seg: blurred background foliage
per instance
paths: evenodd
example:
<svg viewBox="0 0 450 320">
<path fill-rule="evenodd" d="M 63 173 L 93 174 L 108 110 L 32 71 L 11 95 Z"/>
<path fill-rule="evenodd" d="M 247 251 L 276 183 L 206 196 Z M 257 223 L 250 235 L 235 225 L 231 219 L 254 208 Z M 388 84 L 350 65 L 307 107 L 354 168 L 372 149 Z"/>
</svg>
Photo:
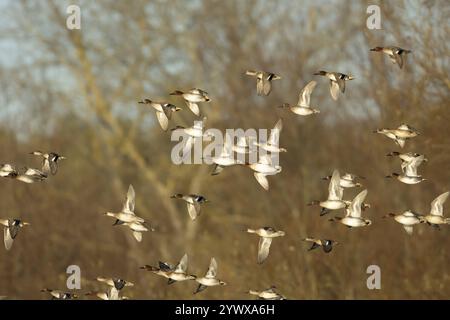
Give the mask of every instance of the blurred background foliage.
<svg viewBox="0 0 450 320">
<path fill-rule="evenodd" d="M 44 183 L 29 185 L 6 179 L 0 181 L 0 217 L 19 217 L 32 224 L 21 231 L 10 253 L 0 247 L 0 294 L 19 299 L 49 298 L 38 291 L 43 288 L 65 289 L 67 266 L 74 264 L 81 266 L 83 291 L 101 288 L 93 279 L 98 276 L 120 277 L 136 283 L 123 294 L 135 299 L 248 299 L 244 291 L 275 286 L 289 299 L 448 299 L 450 295 L 449 250 L 450 233 L 447 227 L 439 231 L 421 224 L 410 238 L 396 222 L 380 218 L 389 212 L 400 212 L 409 209 L 428 214 L 431 200 L 450 188 L 449 27 L 450 7 L 447 1 L 191 1 L 23 1 L 1 1 L 0 56 L 0 130 L 1 162 L 38 167 L 40 161 L 27 154 L 35 149 L 58 152 L 68 157 L 57 174 Z M 220 176 L 211 176 L 207 165 L 175 166 L 170 159 L 170 133 L 163 132 L 156 122 L 154 112 L 136 101 L 146 97 L 156 100 L 166 100 L 185 109 L 175 114 L 171 123 L 190 126 L 195 118 L 179 98 L 167 95 L 175 89 L 187 90 L 195 86 L 208 92 L 213 101 L 200 107 L 208 119 L 208 128 L 271 128 L 279 116 L 285 120 L 280 143 L 289 151 L 281 156 L 282 173 L 270 178 L 271 190 L 266 193 L 256 182 L 251 171 L 239 167 L 227 169 Z M 373 207 L 365 213 L 374 222 L 371 227 L 351 230 L 327 221 L 329 216 L 319 217 L 319 208 L 305 206 L 311 200 L 327 197 L 327 183 L 319 179 L 335 168 L 366 176 L 367 200 Z M 399 168 L 399 161 L 384 155 L 399 148 L 392 141 L 371 132 L 378 127 L 395 127 L 405 122 L 419 129 L 423 135 L 406 143 L 405 151 L 423 152 L 430 161 L 420 169 L 428 181 L 410 186 L 383 177 Z M 185 282 L 167 286 L 165 279 L 138 269 L 145 264 L 155 264 L 159 260 L 176 263 L 185 252 L 189 255 L 189 271 L 199 275 L 205 273 L 212 255 L 219 261 L 218 276 L 229 284 L 225 287 L 211 288 L 193 297 L 195 283 Z M 352 74 L 356 79 L 348 83 L 346 93 L 336 102 L 330 98 L 328 80 L 316 78 L 319 84 L 312 97 L 312 104 L 323 112 L 315 117 L 303 118 L 275 107 L 284 102 L 296 103 L 300 89 L 321 69 Z M 111 226 L 113 221 L 100 214 L 121 209 L 129 183 L 136 188 L 137 213 L 157 227 L 157 232 L 145 233 L 143 243 L 137 243 L 127 229 Z M 262 266 L 256 264 L 257 237 L 241 232 L 242 226 L 260 227 L 268 225 L 286 231 L 287 236 L 274 240 L 268 260 Z M 269 97 L 257 97 L 254 79 L 244 75 L 246 69 L 262 69 L 282 75 Z M 190 221 L 184 203 L 170 199 L 171 193 L 199 193 L 210 199 L 197 222 Z M 386 56 L 369 52 L 370 47 L 394 44 L 412 50 L 404 70 L 399 70 Z M 306 252 L 308 246 L 300 240 L 306 236 L 336 239 L 343 244 L 327 255 L 320 251 Z M 366 29 L 367 5 L 380 4 L 383 30 Z M 78 4 L 81 8 L 81 31 L 66 29 L 67 5 Z M 368 290 L 366 268 L 373 263 L 382 269 L 382 290 Z M 359 190 L 346 190 L 343 197 L 351 200 Z M 446 203 L 445 212 L 450 216 L 450 203 Z"/>
</svg>

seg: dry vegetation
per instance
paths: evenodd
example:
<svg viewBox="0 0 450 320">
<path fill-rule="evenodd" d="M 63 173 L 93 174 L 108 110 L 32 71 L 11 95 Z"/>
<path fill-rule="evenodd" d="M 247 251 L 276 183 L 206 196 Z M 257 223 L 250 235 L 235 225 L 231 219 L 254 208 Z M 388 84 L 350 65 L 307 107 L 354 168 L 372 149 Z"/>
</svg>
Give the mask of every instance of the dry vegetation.
<svg viewBox="0 0 450 320">
<path fill-rule="evenodd" d="M 29 299 L 48 298 L 38 291 L 44 287 L 65 289 L 67 265 L 76 264 L 82 268 L 82 290 L 94 289 L 98 286 L 92 279 L 99 275 L 121 277 L 136 283 L 125 295 L 137 299 L 247 299 L 243 291 L 276 285 L 290 299 L 417 299 L 428 298 L 447 299 L 450 295 L 450 229 L 438 231 L 421 224 L 411 238 L 396 222 L 380 219 L 383 214 L 411 209 L 428 214 L 430 203 L 437 195 L 450 189 L 449 29 L 449 4 L 445 1 L 382 1 L 382 30 L 372 31 L 365 28 L 367 3 L 348 1 L 79 1 L 82 11 L 82 31 L 69 31 L 65 27 L 67 1 L 10 1 L 2 11 L 0 70 L 2 106 L 0 112 L 0 162 L 37 165 L 37 160 L 26 153 L 38 149 L 58 152 L 68 157 L 56 176 L 41 184 L 28 185 L 5 179 L 0 180 L 0 217 L 17 216 L 33 224 L 22 230 L 10 253 L 0 248 L 0 295 Z M 212 102 L 202 108 L 208 117 L 208 126 L 219 128 L 270 128 L 279 116 L 285 120 L 280 142 L 289 152 L 281 156 L 282 173 L 270 178 L 271 190 L 267 193 L 257 184 L 249 170 L 234 167 L 217 176 L 210 176 L 206 165 L 175 166 L 170 161 L 171 137 L 156 124 L 154 113 L 136 102 L 145 97 L 167 100 L 184 108 L 182 101 L 167 94 L 173 90 L 199 87 L 209 92 Z M 326 196 L 327 184 L 319 178 L 336 168 L 367 176 L 368 200 L 372 205 L 366 216 L 374 221 L 371 227 L 353 230 L 327 222 L 317 208 L 305 206 L 308 201 Z M 431 160 L 421 168 L 428 181 L 410 187 L 383 177 L 399 167 L 398 159 L 390 159 L 384 154 L 398 149 L 392 141 L 371 132 L 374 128 L 397 126 L 404 121 L 419 129 L 423 135 L 407 143 L 405 150 L 423 153 Z M 198 275 L 206 271 L 211 255 L 219 261 L 219 276 L 230 285 L 192 295 L 196 284 L 187 282 L 167 286 L 163 279 L 138 268 L 161 260 L 175 263 L 186 251 L 190 259 L 189 271 Z M 357 78 L 348 84 L 346 93 L 336 102 L 329 96 L 327 80 L 321 79 L 311 101 L 323 113 L 306 119 L 274 107 L 284 102 L 295 102 L 302 86 L 320 69 L 350 73 Z M 139 245 L 125 229 L 111 226 L 112 221 L 100 213 L 121 207 L 129 183 L 134 185 L 137 195 L 137 213 L 152 222 L 159 230 L 146 234 Z M 269 259 L 261 266 L 256 264 L 257 238 L 240 231 L 243 225 L 258 227 L 268 225 L 284 230 L 288 235 L 274 241 Z M 189 220 L 184 204 L 169 198 L 173 192 L 199 192 L 211 200 L 195 223 Z M 243 75 L 247 68 L 272 71 L 281 75 L 269 97 L 256 97 L 254 80 Z M 380 45 L 396 45 L 413 50 L 402 72 L 382 54 L 369 53 L 369 48 Z M 306 252 L 307 246 L 300 239 L 305 236 L 328 237 L 344 243 L 327 255 L 320 251 Z M 382 268 L 382 290 L 366 289 L 366 268 L 373 263 Z M 174 124 L 190 125 L 195 117 L 186 109 L 174 115 Z M 345 198 L 352 199 L 358 190 L 345 191 Z M 450 216 L 450 202 L 445 211 Z"/>
</svg>

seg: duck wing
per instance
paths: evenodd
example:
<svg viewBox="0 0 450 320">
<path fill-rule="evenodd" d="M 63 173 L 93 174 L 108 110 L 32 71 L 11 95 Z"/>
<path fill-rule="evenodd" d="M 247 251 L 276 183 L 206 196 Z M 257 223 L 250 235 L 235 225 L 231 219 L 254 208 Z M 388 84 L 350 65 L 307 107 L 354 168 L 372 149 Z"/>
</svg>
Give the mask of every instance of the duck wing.
<svg viewBox="0 0 450 320">
<path fill-rule="evenodd" d="M 187 269 L 188 261 L 188 257 L 186 253 L 181 259 L 175 268 L 175 273 L 186 273 Z"/>
<path fill-rule="evenodd" d="M 263 95 L 264 89 L 263 90 L 264 84 L 262 78 L 259 78 L 258 76 L 257 81 L 257 95 Z"/>
<path fill-rule="evenodd" d="M 167 131 L 168 127 L 169 118 L 168 117 L 164 112 L 156 111 L 156 113 L 157 119 L 161 127 L 164 131 Z"/>
<path fill-rule="evenodd" d="M 137 231 L 133 231 L 133 237 L 139 242 L 143 241 L 142 240 L 142 233 Z"/>
<path fill-rule="evenodd" d="M 135 204 L 135 192 L 133 186 L 130 184 L 128 189 L 126 201 L 124 205 L 123 210 L 125 212 L 134 214 Z"/>
<path fill-rule="evenodd" d="M 393 53 L 392 56 L 391 60 L 398 65 L 401 70 L 403 66 L 403 59 L 402 55 L 401 55 L 397 53 Z"/>
<path fill-rule="evenodd" d="M 187 201 L 187 206 L 189 215 L 192 220 L 194 220 L 200 215 L 200 211 L 201 207 L 199 203 L 195 202 L 192 203 L 188 202 Z"/>
<path fill-rule="evenodd" d="M 263 77 L 262 81 L 263 89 L 263 94 L 266 96 L 270 94 L 272 86 L 271 83 L 271 79 L 270 81 L 267 77 Z"/>
<path fill-rule="evenodd" d="M 406 141 L 405 139 L 401 139 L 397 137 L 396 136 L 395 140 L 394 140 L 399 147 L 402 148 L 404 147 Z"/>
<path fill-rule="evenodd" d="M 310 108 L 310 97 L 312 92 L 316 86 L 317 84 L 317 82 L 313 80 L 314 81 L 310 81 L 301 91 L 299 95 L 299 99 L 297 105 L 301 107 Z"/>
<path fill-rule="evenodd" d="M 339 92 L 339 86 L 337 82 L 336 81 L 330 80 L 330 93 L 333 99 L 336 101 L 338 100 Z"/>
<path fill-rule="evenodd" d="M 4 243 L 6 250 L 10 250 L 12 246 L 14 240 L 12 236 L 11 237 L 10 227 L 5 227 L 4 230 Z"/>
<path fill-rule="evenodd" d="M 193 293 L 196 294 L 206 289 L 208 287 L 202 284 L 199 284 L 195 292 Z"/>
<path fill-rule="evenodd" d="M 265 174 L 258 172 L 254 172 L 254 176 L 260 185 L 267 191 L 269 190 L 269 182 Z"/>
<path fill-rule="evenodd" d="M 269 238 L 261 237 L 259 241 L 258 250 L 258 256 L 257 260 L 258 264 L 262 264 L 267 258 L 269 254 L 270 248 L 272 242 L 272 238 Z"/>
<path fill-rule="evenodd" d="M 281 117 L 277 122 L 274 127 L 271 131 L 267 144 L 270 145 L 277 146 L 279 143 L 280 134 L 283 127 L 283 123 Z"/>
<path fill-rule="evenodd" d="M 404 230 L 409 234 L 407 235 L 412 235 L 413 233 L 413 226 L 409 225 L 403 225 Z"/>
<path fill-rule="evenodd" d="M 351 203 L 350 212 L 349 212 L 351 217 L 357 218 L 361 218 L 361 207 L 363 202 L 366 197 L 368 192 L 366 188 L 365 190 L 361 191 L 353 200 Z"/>
<path fill-rule="evenodd" d="M 200 112 L 198 104 L 193 102 L 189 101 L 186 100 L 186 103 L 189 108 L 196 116 L 200 116 Z"/>
<path fill-rule="evenodd" d="M 450 192 L 446 192 L 436 197 L 431 204 L 431 215 L 443 216 L 443 205 L 444 203 L 447 199 L 450 193 Z"/>
<path fill-rule="evenodd" d="M 328 191 L 329 191 L 328 199 L 331 200 L 342 200 L 343 194 L 343 189 L 340 185 L 340 176 L 339 171 L 335 169 L 330 180 L 329 187 Z"/>
<path fill-rule="evenodd" d="M 216 277 L 217 273 L 217 268 L 218 268 L 216 259 L 214 258 L 215 257 L 211 258 L 210 264 L 207 272 L 205 277 L 208 278 L 214 279 Z"/>
</svg>

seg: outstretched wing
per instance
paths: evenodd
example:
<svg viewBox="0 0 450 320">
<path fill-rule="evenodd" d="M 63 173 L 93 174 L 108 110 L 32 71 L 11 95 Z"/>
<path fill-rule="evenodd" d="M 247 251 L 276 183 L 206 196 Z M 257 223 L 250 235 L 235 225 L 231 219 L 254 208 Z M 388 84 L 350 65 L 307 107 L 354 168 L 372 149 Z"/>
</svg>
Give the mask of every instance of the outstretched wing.
<svg viewBox="0 0 450 320">
<path fill-rule="evenodd" d="M 186 253 L 181 259 L 175 268 L 175 273 L 186 273 L 187 269 L 188 261 L 188 257 Z"/>
<path fill-rule="evenodd" d="M 257 172 L 254 172 L 254 175 L 259 184 L 267 191 L 269 190 L 269 182 L 265 174 Z"/>
<path fill-rule="evenodd" d="M 262 80 L 263 90 L 263 94 L 267 96 L 268 95 L 270 94 L 272 85 L 271 86 L 271 81 L 265 77 L 264 76 Z"/>
<path fill-rule="evenodd" d="M 282 119 L 280 118 L 277 122 L 274 127 L 271 131 L 268 141 L 269 146 L 270 145 L 274 145 L 275 146 L 279 144 L 279 140 L 281 131 L 283 127 Z"/>
<path fill-rule="evenodd" d="M 199 107 L 197 103 L 191 102 L 186 100 L 186 103 L 189 108 L 196 116 L 200 116 L 200 112 Z"/>
<path fill-rule="evenodd" d="M 401 70 L 403 66 L 403 58 L 400 54 L 394 53 L 393 52 L 391 60 L 395 63 L 399 65 L 397 66 L 399 66 Z"/>
<path fill-rule="evenodd" d="M 336 81 L 330 80 L 330 93 L 333 99 L 336 101 L 338 100 L 339 92 L 339 86 L 337 82 Z"/>
<path fill-rule="evenodd" d="M 11 236 L 10 229 L 9 227 L 5 227 L 4 230 L 4 242 L 6 250 L 10 250 L 12 246 L 13 242 L 13 237 Z"/>
<path fill-rule="evenodd" d="M 450 193 L 450 192 L 446 192 L 442 194 L 435 198 L 431 204 L 431 215 L 443 216 L 443 205 L 444 203 L 447 199 Z"/>
<path fill-rule="evenodd" d="M 298 106 L 310 108 L 310 97 L 312 92 L 316 86 L 317 84 L 317 82 L 313 80 L 314 81 L 310 81 L 301 91 L 299 95 L 299 99 L 297 104 Z"/>
<path fill-rule="evenodd" d="M 189 215 L 192 220 L 194 220 L 196 219 L 199 214 L 200 216 L 200 211 L 201 207 L 199 203 L 195 202 L 192 203 L 188 202 L 187 201 L 187 206 Z"/>
<path fill-rule="evenodd" d="M 361 218 L 361 207 L 363 202 L 366 197 L 368 192 L 366 188 L 365 190 L 361 191 L 353 200 L 351 204 L 350 216 L 357 218 Z"/>
<path fill-rule="evenodd" d="M 271 242 L 272 242 L 272 238 L 269 238 L 261 237 L 259 241 L 258 250 L 258 258 L 257 260 L 258 264 L 262 264 L 267 258 L 269 254 Z"/>
<path fill-rule="evenodd" d="M 342 200 L 343 194 L 343 189 L 340 185 L 340 177 L 339 170 L 335 169 L 330 180 L 329 187 L 328 191 L 329 191 L 328 199 L 331 200 Z"/>
<path fill-rule="evenodd" d="M 135 205 L 135 192 L 133 186 L 130 184 L 128 189 L 126 201 L 124 205 L 123 211 L 134 213 Z"/>
<path fill-rule="evenodd" d="M 167 131 L 168 127 L 168 123 L 169 121 L 168 117 L 164 112 L 156 111 L 156 115 L 159 123 L 161 127 L 164 131 Z"/>
<path fill-rule="evenodd" d="M 214 257 L 212 257 L 210 263 L 209 268 L 207 272 L 205 277 L 208 278 L 212 278 L 212 279 L 216 277 L 217 273 L 217 263 Z"/>
</svg>

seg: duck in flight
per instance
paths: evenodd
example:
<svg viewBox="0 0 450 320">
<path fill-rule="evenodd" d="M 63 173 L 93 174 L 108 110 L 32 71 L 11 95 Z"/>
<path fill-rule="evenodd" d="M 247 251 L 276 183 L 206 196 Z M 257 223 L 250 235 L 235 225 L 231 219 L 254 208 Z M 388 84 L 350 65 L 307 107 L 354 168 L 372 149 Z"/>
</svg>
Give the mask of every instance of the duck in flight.
<svg viewBox="0 0 450 320">
<path fill-rule="evenodd" d="M 420 132 L 414 128 L 406 124 L 402 124 L 396 129 L 378 129 L 373 132 L 376 133 L 382 134 L 391 139 L 395 141 L 396 144 L 401 148 L 403 148 L 405 144 L 406 140 L 417 136 L 420 135 Z"/>
<path fill-rule="evenodd" d="M 266 154 L 259 158 L 258 162 L 254 163 L 246 163 L 242 165 L 246 166 L 250 168 L 254 171 L 254 176 L 260 185 L 267 191 L 269 190 L 269 182 L 267 178 L 268 175 L 276 175 L 282 171 L 282 167 L 278 165 L 273 164 L 271 156 Z"/>
<path fill-rule="evenodd" d="M 269 95 L 272 89 L 272 81 L 281 79 L 281 77 L 280 76 L 270 72 L 260 71 L 247 70 L 246 75 L 254 77 L 256 77 L 257 85 L 257 95 L 263 96 L 261 95 L 267 96 Z"/>
<path fill-rule="evenodd" d="M 204 290 L 209 287 L 223 285 L 227 285 L 224 281 L 217 279 L 217 262 L 215 258 L 213 258 L 215 257 L 211 258 L 210 264 L 206 274 L 204 277 L 198 277 L 194 280 L 199 283 L 199 284 L 194 294 L 196 294 Z"/>
<path fill-rule="evenodd" d="M 362 227 L 371 225 L 371 220 L 363 218 L 361 214 L 362 212 L 363 203 L 368 193 L 367 189 L 360 192 L 353 200 L 350 205 L 346 207 L 346 216 L 342 218 L 337 216 L 329 220 L 333 222 L 336 221 L 341 223 L 345 225 L 350 228 L 355 227 Z"/>
<path fill-rule="evenodd" d="M 322 247 L 323 251 L 326 253 L 328 253 L 332 251 L 333 246 L 337 245 L 340 243 L 334 240 L 324 239 L 310 238 L 308 237 L 302 240 L 308 242 L 312 243 L 312 246 L 307 250 L 309 251 L 313 250 L 317 248 Z"/>
<path fill-rule="evenodd" d="M 310 206 L 313 205 L 318 205 L 322 208 L 320 215 L 322 216 L 326 214 L 331 210 L 337 210 L 342 209 L 347 207 L 347 204 L 345 200 L 343 200 L 343 187 L 340 185 L 341 179 L 338 169 L 335 169 L 330 179 L 328 191 L 328 197 L 325 201 L 321 201 L 315 200 L 307 204 Z"/>
<path fill-rule="evenodd" d="M 339 94 L 339 92 L 345 93 L 345 86 L 346 88 L 345 82 L 351 80 L 355 79 L 353 76 L 337 72 L 329 72 L 321 70 L 313 74 L 323 76 L 329 79 L 330 81 L 330 93 L 332 97 L 335 101 L 338 100 Z"/>
<path fill-rule="evenodd" d="M 403 174 L 395 173 L 395 172 L 390 175 L 387 175 L 386 178 L 390 178 L 395 177 L 401 182 L 407 184 L 417 184 L 421 182 L 427 180 L 417 173 L 417 169 L 425 159 L 424 155 L 419 155 L 421 156 L 413 157 L 409 162 L 403 161 L 401 167 Z"/>
<path fill-rule="evenodd" d="M 149 271 L 155 274 L 159 275 L 168 279 L 168 283 L 169 285 L 175 282 L 191 280 L 195 280 L 197 278 L 195 275 L 191 275 L 187 273 L 188 261 L 188 257 L 186 253 L 175 267 L 167 263 L 163 262 L 159 262 L 159 267 L 149 266 L 151 265 L 146 265 L 140 268 Z"/>
<path fill-rule="evenodd" d="M 269 254 L 271 243 L 274 238 L 285 236 L 285 232 L 277 230 L 272 227 L 263 227 L 256 229 L 247 228 L 246 232 L 255 234 L 259 236 L 260 238 L 258 246 L 258 255 L 257 260 L 258 264 L 262 264 L 267 258 Z"/>
<path fill-rule="evenodd" d="M 5 225 L 4 232 L 4 243 L 6 250 L 10 250 L 12 246 L 14 240 L 17 236 L 18 233 L 21 228 L 25 226 L 30 225 L 29 223 L 18 219 L 0 219 L 0 225 L 1 223 L 4 227 Z"/>
<path fill-rule="evenodd" d="M 371 49 L 370 50 L 370 51 L 383 53 L 387 55 L 391 61 L 393 63 L 398 65 L 401 70 L 404 65 L 406 60 L 406 58 L 407 54 L 411 53 L 411 50 L 409 50 L 394 46 L 388 46 L 382 47 L 378 46 Z"/>
<path fill-rule="evenodd" d="M 390 214 L 384 216 L 383 218 L 392 217 L 396 221 L 402 225 L 405 230 L 409 235 L 413 235 L 413 226 L 417 224 L 424 223 L 426 222 L 426 219 L 421 215 L 410 210 L 408 210 L 404 212 L 399 214 L 389 213 Z"/>
<path fill-rule="evenodd" d="M 320 110 L 310 107 L 310 97 L 313 91 L 317 84 L 317 81 L 310 81 L 301 91 L 299 95 L 299 99 L 296 105 L 292 105 L 285 103 L 278 108 L 288 108 L 294 113 L 302 116 L 306 116 L 320 113 Z"/>
<path fill-rule="evenodd" d="M 198 103 L 203 102 L 208 102 L 211 100 L 210 99 L 207 92 L 203 90 L 197 88 L 193 88 L 187 92 L 182 92 L 184 91 L 177 90 L 169 94 L 172 95 L 178 95 L 182 97 L 185 101 L 190 110 L 197 116 L 200 116 L 200 110 L 198 104 Z"/>
<path fill-rule="evenodd" d="M 145 232 L 149 230 L 144 219 L 140 217 L 135 214 L 135 191 L 132 185 L 130 183 L 127 195 L 126 200 L 121 212 L 116 213 L 108 212 L 104 213 L 104 215 L 112 217 L 116 219 L 116 220 L 113 226 L 122 225 L 126 226 L 131 229 L 134 237 L 138 242 L 142 242 L 142 232 Z M 155 230 L 150 227 L 151 232 Z"/>
<path fill-rule="evenodd" d="M 286 152 L 288 151 L 284 148 L 280 148 L 279 145 L 279 140 L 281 131 L 283 127 L 283 123 L 281 118 L 276 123 L 274 127 L 271 131 L 269 138 L 267 142 L 263 143 L 254 142 L 254 144 L 260 148 L 261 148 L 268 152 L 275 153 Z"/>
<path fill-rule="evenodd" d="M 173 113 L 182 110 L 182 109 L 172 104 L 165 102 L 156 102 L 149 99 L 144 99 L 140 101 L 137 103 L 142 104 L 146 104 L 153 108 L 156 112 L 157 119 L 161 127 L 164 131 L 167 131 L 168 127 L 169 121 L 171 118 Z"/>
<path fill-rule="evenodd" d="M 258 299 L 265 300 L 285 300 L 285 297 L 278 293 L 275 286 L 271 286 L 270 288 L 260 291 L 253 290 L 249 290 L 247 293 L 251 295 L 254 295 L 258 297 Z"/>
<path fill-rule="evenodd" d="M 176 199 L 180 199 L 185 201 L 187 205 L 188 212 L 191 219 L 194 220 L 200 215 L 201 209 L 201 205 L 207 202 L 210 202 L 204 196 L 200 195 L 193 194 L 185 195 L 179 193 L 171 196 L 171 198 Z"/>
<path fill-rule="evenodd" d="M 45 288 L 46 289 L 42 289 L 41 292 L 45 292 L 50 294 L 52 298 L 52 300 L 68 300 L 77 299 L 78 297 L 78 295 L 73 293 L 65 292 L 60 290 L 56 290 Z"/>
<path fill-rule="evenodd" d="M 443 193 L 434 199 L 431 204 L 431 209 L 429 214 L 424 217 L 428 225 L 434 226 L 435 228 L 439 229 L 439 225 L 441 225 L 445 224 L 450 225 L 450 218 L 445 218 L 443 214 L 444 212 L 443 206 L 445 202 L 448 198 L 450 193 L 448 190 L 447 192 Z"/>
<path fill-rule="evenodd" d="M 349 173 L 346 173 L 340 177 L 340 179 L 339 183 L 340 187 L 345 188 L 362 187 L 362 183 L 355 181 L 358 179 L 365 179 L 364 177 Z M 331 180 L 332 176 L 333 175 L 330 175 L 323 177 L 322 180 Z"/>
<path fill-rule="evenodd" d="M 30 153 L 30 154 L 41 157 L 43 158 L 42 171 L 43 172 L 48 175 L 49 174 L 55 175 L 57 173 L 58 167 L 58 162 L 67 158 L 55 152 L 45 153 L 44 153 L 40 151 L 35 151 Z"/>
</svg>

